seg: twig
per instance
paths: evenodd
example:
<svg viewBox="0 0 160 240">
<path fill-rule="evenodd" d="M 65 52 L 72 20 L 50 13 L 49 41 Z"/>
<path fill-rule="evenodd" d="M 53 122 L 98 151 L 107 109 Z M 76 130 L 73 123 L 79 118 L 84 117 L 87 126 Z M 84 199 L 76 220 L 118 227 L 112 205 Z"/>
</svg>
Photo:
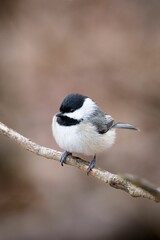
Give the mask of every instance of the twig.
<svg viewBox="0 0 160 240">
<path fill-rule="evenodd" d="M 113 174 L 105 170 L 99 168 L 95 168 L 88 174 L 98 179 L 103 182 L 107 183 L 112 187 L 123 190 L 130 194 L 133 197 L 141 197 L 149 199 L 159 203 L 160 200 L 160 188 L 158 188 L 151 183 L 144 179 L 141 179 L 136 176 L 130 175 L 131 174 L 119 175 Z M 25 137 L 13 130 L 7 127 L 7 126 L 0 122 L 0 133 L 8 137 L 20 145 L 27 150 L 40 156 L 50 159 L 58 161 L 60 161 L 60 157 L 62 153 L 49 148 L 44 147 L 37 144 L 29 139 Z M 76 157 L 69 156 L 66 160 L 66 164 L 76 167 L 85 172 L 87 172 L 88 162 Z"/>
</svg>

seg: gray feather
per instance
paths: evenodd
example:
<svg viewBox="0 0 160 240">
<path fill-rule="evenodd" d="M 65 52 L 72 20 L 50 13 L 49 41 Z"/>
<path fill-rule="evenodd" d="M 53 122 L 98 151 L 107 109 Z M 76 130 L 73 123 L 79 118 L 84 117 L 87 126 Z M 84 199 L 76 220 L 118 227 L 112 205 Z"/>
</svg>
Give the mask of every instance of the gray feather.
<svg viewBox="0 0 160 240">
<path fill-rule="evenodd" d="M 105 133 L 113 126 L 114 122 L 113 118 L 109 115 L 107 115 L 100 110 L 101 109 L 96 109 L 90 119 L 90 120 L 94 126 L 96 126 L 98 133 L 103 134 Z"/>
<path fill-rule="evenodd" d="M 137 127 L 128 123 L 124 123 L 118 122 L 116 123 L 114 123 L 112 127 L 119 128 L 128 129 L 140 131 Z"/>
</svg>

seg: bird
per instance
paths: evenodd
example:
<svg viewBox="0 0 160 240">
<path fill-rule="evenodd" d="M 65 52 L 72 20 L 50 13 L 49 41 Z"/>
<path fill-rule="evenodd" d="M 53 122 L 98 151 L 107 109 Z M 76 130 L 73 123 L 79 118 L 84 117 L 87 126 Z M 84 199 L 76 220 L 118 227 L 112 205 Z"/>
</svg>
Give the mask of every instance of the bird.
<svg viewBox="0 0 160 240">
<path fill-rule="evenodd" d="M 54 138 L 56 142 L 64 151 L 61 156 L 60 161 L 62 166 L 68 156 L 76 153 L 85 155 L 93 157 L 88 166 L 87 171 L 87 175 L 95 167 L 96 163 L 96 158 L 97 154 L 102 152 L 111 147 L 115 141 L 116 135 L 116 128 L 136 130 L 140 131 L 137 127 L 129 123 L 117 122 L 110 115 L 106 113 L 98 106 L 96 102 L 89 97 L 78 93 L 69 93 L 63 100 L 59 108 L 59 112 L 54 115 L 52 121 L 52 133 Z"/>
</svg>

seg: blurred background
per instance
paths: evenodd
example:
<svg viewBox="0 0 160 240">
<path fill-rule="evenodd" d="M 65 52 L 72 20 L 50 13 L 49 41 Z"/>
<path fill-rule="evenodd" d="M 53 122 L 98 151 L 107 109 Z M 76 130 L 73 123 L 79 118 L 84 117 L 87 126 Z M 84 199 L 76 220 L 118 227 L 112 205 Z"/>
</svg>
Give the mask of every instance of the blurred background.
<svg viewBox="0 0 160 240">
<path fill-rule="evenodd" d="M 137 0 L 133 1 L 121 0 L 117 1 L 105 0 L 40 0 L 30 1 L 18 0 L 12 1 L 2 0 L 0 4 L 0 121 L 41 145 L 60 150 L 52 137 L 51 128 L 52 117 L 58 110 L 61 101 L 67 93 L 76 92 L 87 95 L 94 99 L 105 111 L 113 116 L 115 120 L 129 122 L 140 128 L 141 132 L 118 130 L 116 143 L 109 151 L 98 155 L 97 166 L 105 169 L 114 173 L 130 173 L 147 179 L 158 186 L 160 182 L 159 166 L 160 150 L 160 28 L 160 0 Z M 160 209 L 159 204 L 145 199 L 134 199 L 124 192 L 112 188 L 86 175 L 77 169 L 67 166 L 61 167 L 60 163 L 42 158 L 26 151 L 3 136 L 0 136 L 0 239 L 6 240 L 77 239 L 93 239 L 134 239 L 138 237 L 142 239 L 160 239 Z"/>
</svg>

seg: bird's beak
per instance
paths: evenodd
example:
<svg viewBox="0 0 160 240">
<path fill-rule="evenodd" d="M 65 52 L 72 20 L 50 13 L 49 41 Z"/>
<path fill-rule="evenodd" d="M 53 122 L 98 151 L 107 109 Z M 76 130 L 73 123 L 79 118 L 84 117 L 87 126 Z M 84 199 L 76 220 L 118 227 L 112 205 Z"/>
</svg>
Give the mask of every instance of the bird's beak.
<svg viewBox="0 0 160 240">
<path fill-rule="evenodd" d="M 64 113 L 60 112 L 56 114 L 57 119 L 58 117 L 62 117 L 64 115 L 62 114 Z"/>
</svg>

